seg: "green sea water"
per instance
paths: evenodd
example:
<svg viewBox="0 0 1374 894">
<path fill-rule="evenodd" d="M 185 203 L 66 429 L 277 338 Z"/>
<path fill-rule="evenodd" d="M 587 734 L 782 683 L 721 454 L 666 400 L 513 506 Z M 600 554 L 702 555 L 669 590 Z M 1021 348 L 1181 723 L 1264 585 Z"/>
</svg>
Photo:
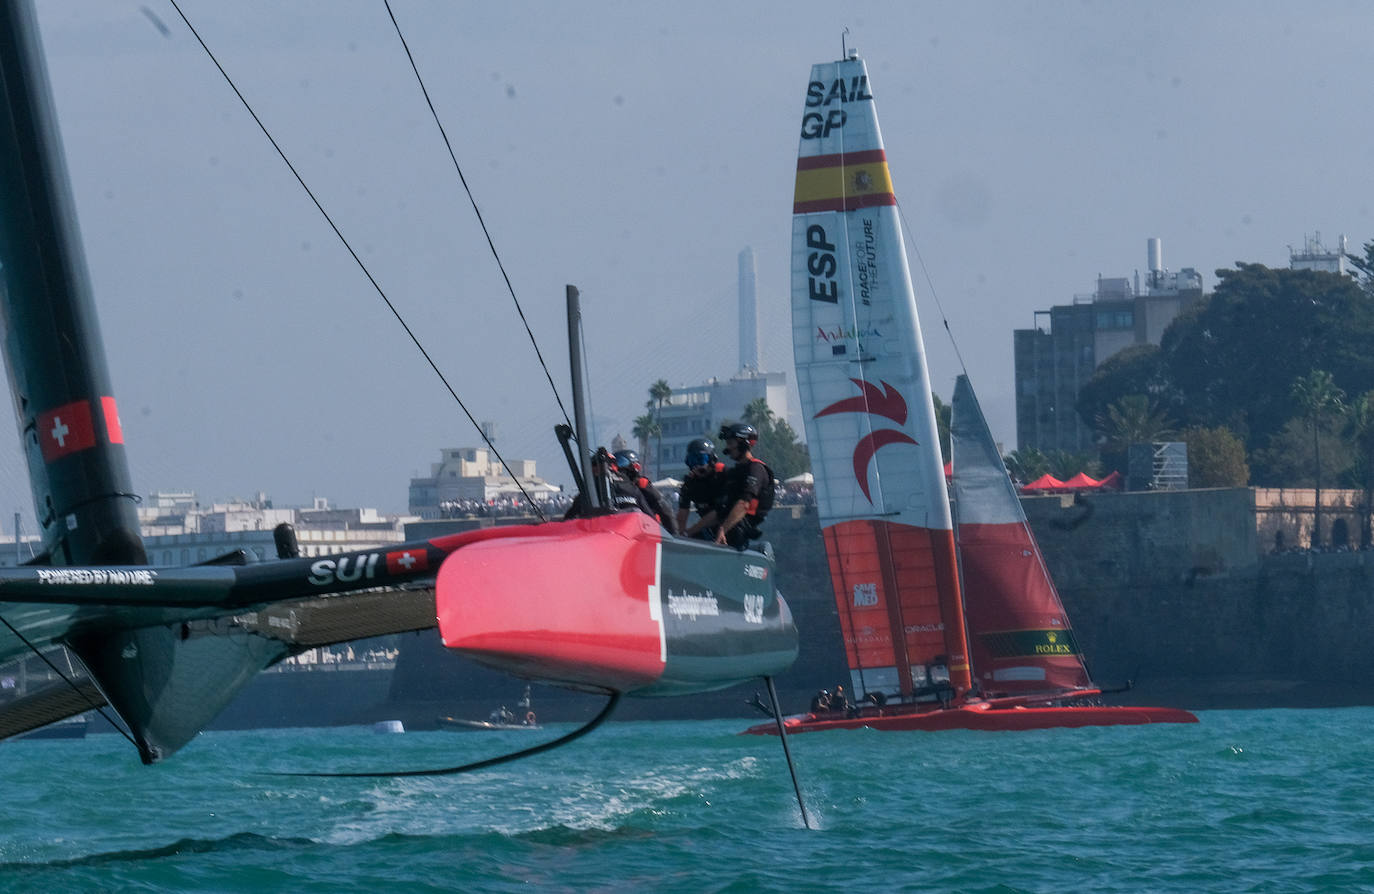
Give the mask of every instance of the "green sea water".
<svg viewBox="0 0 1374 894">
<path fill-rule="evenodd" d="M 529 744 L 534 733 L 378 733 L 365 728 L 206 733 L 165 764 L 143 768 L 124 739 L 107 733 L 73 741 L 23 741 L 0 744 L 6 783 L 0 819 L 0 891 L 86 891 L 353 892 L 467 891 L 736 892 L 770 891 L 1189 892 L 1374 891 L 1374 708 L 1203 712 L 1199 724 L 996 733 L 834 731 L 789 739 L 816 830 L 804 829 L 777 739 L 738 736 L 738 721 L 613 723 L 560 750 L 467 776 L 396 779 L 327 779 L 270 775 L 292 771 L 400 769 L 453 765 Z"/>
</svg>

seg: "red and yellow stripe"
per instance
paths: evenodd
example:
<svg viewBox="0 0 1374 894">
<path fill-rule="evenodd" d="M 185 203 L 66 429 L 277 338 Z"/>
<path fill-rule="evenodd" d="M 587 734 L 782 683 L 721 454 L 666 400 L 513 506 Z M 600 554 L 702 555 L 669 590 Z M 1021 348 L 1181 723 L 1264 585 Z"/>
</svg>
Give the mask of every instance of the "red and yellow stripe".
<svg viewBox="0 0 1374 894">
<path fill-rule="evenodd" d="M 827 211 L 844 211 L 867 207 L 896 204 L 884 149 L 798 158 L 793 214 Z"/>
</svg>

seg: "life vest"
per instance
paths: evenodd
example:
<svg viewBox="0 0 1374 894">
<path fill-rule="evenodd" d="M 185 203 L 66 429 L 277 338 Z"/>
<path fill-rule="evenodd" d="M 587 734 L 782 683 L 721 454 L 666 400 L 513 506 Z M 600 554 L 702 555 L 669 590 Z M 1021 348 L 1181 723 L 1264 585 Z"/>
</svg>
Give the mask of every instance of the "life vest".
<svg viewBox="0 0 1374 894">
<path fill-rule="evenodd" d="M 746 516 L 756 524 L 761 523 L 773 506 L 775 497 L 775 478 L 770 467 L 762 460 L 756 457 L 751 457 L 750 462 L 761 466 L 765 474 L 765 479 L 757 496 L 746 503 Z M 720 494 L 718 506 L 722 516 L 728 512 L 735 500 L 745 498 L 742 489 L 754 466 L 747 469 L 738 464 L 730 471 L 733 476 L 740 476 L 727 483 Z M 739 493 L 740 497 L 734 497 L 732 493 Z"/>
<path fill-rule="evenodd" d="M 770 467 L 760 459 L 751 457 L 752 462 L 759 463 L 763 468 L 767 476 L 766 482 L 751 513 L 758 521 L 762 521 L 774 505 L 776 486 L 776 479 Z"/>
</svg>

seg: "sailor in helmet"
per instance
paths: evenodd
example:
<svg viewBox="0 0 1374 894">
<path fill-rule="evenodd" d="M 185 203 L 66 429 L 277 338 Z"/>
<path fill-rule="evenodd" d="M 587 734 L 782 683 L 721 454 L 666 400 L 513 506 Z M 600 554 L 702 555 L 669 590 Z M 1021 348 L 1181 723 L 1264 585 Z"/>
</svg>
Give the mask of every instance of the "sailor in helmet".
<svg viewBox="0 0 1374 894">
<path fill-rule="evenodd" d="M 759 437 L 757 429 L 748 423 L 732 423 L 721 426 L 719 435 L 725 445 L 725 455 L 736 462 L 725 478 L 724 498 L 718 503 L 717 514 L 720 520 L 715 543 L 726 544 L 743 551 L 750 541 L 759 537 L 761 524 L 772 506 L 775 495 L 775 479 L 771 469 L 763 461 L 752 454 L 752 450 Z"/>
<path fill-rule="evenodd" d="M 663 500 L 646 481 L 638 476 L 638 457 L 633 451 L 623 450 L 613 454 L 604 448 L 598 448 L 593 458 L 594 475 L 605 475 L 611 502 L 610 510 L 614 512 L 631 511 L 640 511 L 657 518 L 675 534 L 674 518 Z M 584 517 L 596 513 L 589 511 L 585 496 L 579 493 L 565 514 L 564 519 Z"/>
<path fill-rule="evenodd" d="M 649 514 L 655 516 L 671 535 L 676 536 L 679 530 L 673 512 L 661 495 L 643 475 L 638 456 L 633 450 L 623 449 L 614 452 L 614 466 L 626 483 L 630 485 L 641 502 L 648 507 Z M 626 490 L 623 486 L 613 481 L 613 500 L 617 489 Z"/>
<path fill-rule="evenodd" d="M 713 520 L 716 506 L 723 496 L 725 466 L 716 456 L 714 443 L 706 438 L 697 438 L 689 443 L 685 457 L 687 469 L 686 477 L 680 489 L 676 521 L 683 536 L 709 540 L 715 540 L 715 526 L 708 522 L 708 516 Z M 691 527 L 687 525 L 689 514 L 694 508 L 699 518 Z"/>
</svg>

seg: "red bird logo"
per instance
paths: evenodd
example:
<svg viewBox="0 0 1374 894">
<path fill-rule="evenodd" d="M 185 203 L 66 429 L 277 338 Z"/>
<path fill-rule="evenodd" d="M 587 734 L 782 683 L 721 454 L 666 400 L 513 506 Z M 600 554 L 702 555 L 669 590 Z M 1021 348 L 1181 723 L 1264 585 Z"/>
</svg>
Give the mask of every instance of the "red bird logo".
<svg viewBox="0 0 1374 894">
<path fill-rule="evenodd" d="M 881 382 L 883 391 L 879 391 L 878 387 L 867 381 L 851 378 L 852 382 L 862 390 L 860 395 L 839 401 L 819 411 L 814 418 L 843 413 L 860 413 L 881 416 L 903 426 L 907 417 L 907 405 L 901 394 L 887 382 Z M 853 463 L 855 477 L 868 501 L 873 503 L 868 484 L 868 467 L 877 450 L 886 445 L 896 443 L 906 443 L 914 445 L 919 444 L 904 432 L 893 429 L 878 429 L 861 438 L 854 450 Z"/>
</svg>

